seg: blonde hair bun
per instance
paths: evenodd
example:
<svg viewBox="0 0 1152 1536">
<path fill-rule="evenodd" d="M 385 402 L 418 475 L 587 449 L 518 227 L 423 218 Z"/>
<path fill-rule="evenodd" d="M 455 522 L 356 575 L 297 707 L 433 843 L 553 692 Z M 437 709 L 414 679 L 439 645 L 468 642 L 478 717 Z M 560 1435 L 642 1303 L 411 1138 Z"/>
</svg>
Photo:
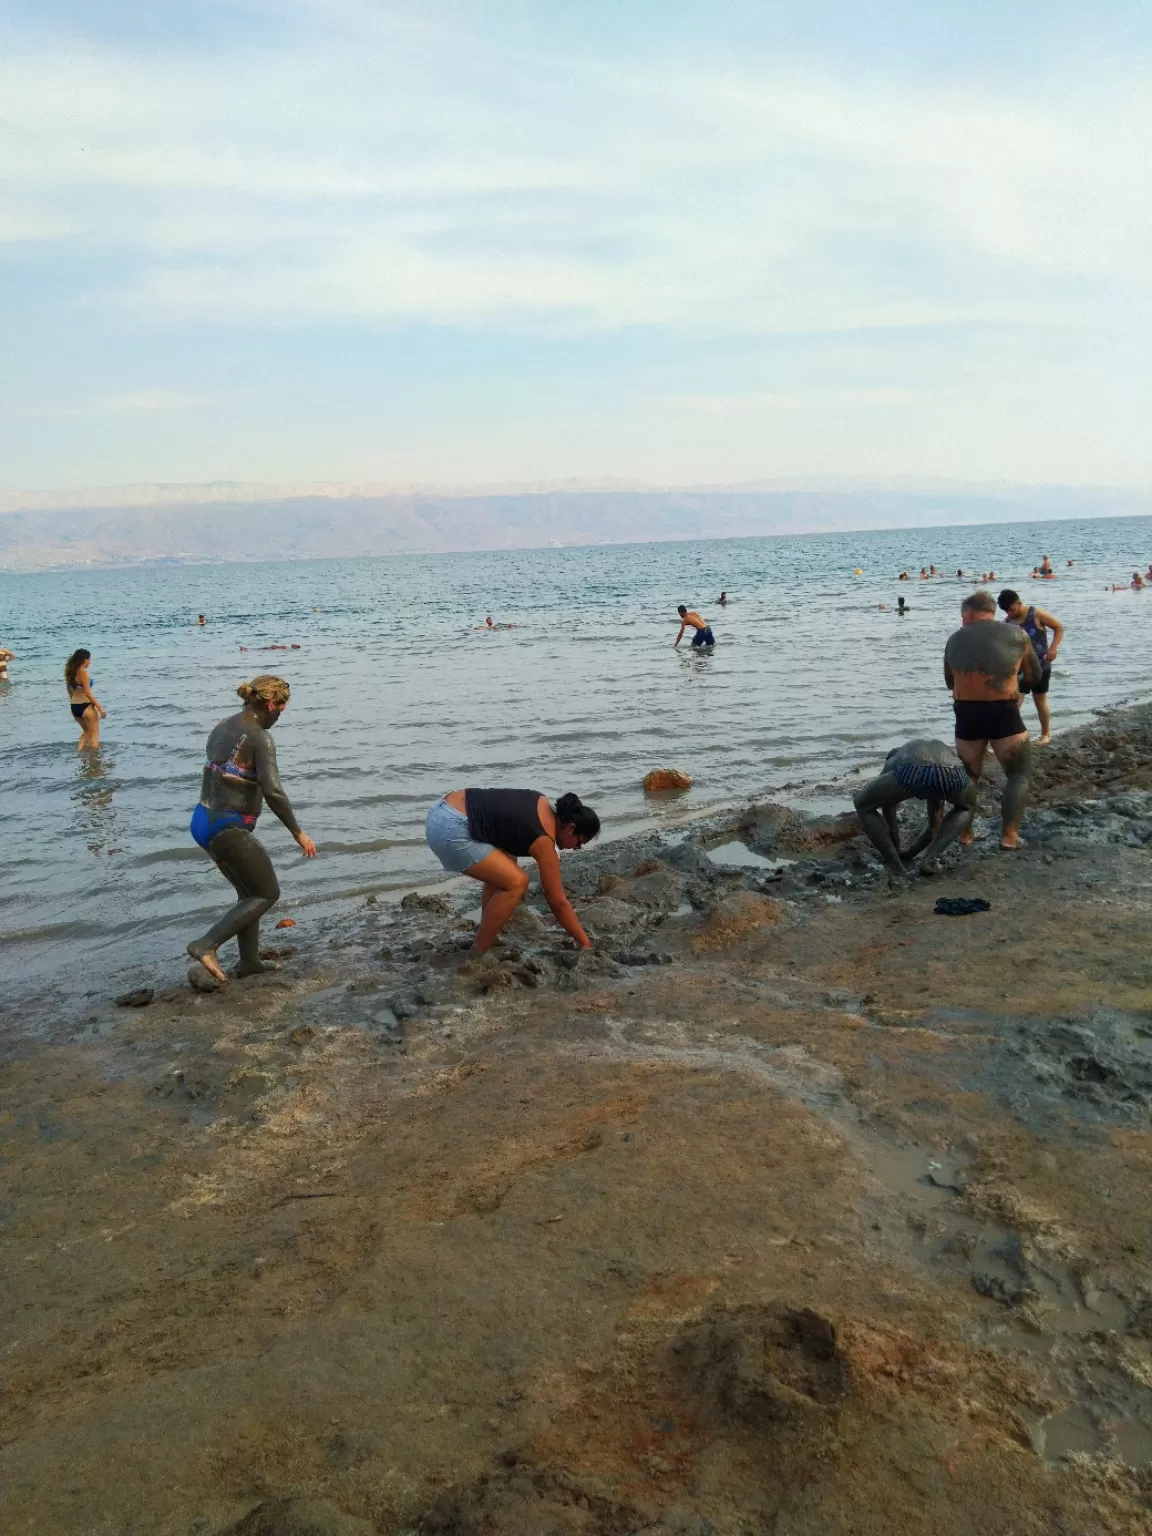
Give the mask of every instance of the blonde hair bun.
<svg viewBox="0 0 1152 1536">
<path fill-rule="evenodd" d="M 246 703 L 259 702 L 269 705 L 287 704 L 291 692 L 288 683 L 281 677 L 269 674 L 262 674 L 238 686 L 236 691 L 238 696 Z"/>
</svg>

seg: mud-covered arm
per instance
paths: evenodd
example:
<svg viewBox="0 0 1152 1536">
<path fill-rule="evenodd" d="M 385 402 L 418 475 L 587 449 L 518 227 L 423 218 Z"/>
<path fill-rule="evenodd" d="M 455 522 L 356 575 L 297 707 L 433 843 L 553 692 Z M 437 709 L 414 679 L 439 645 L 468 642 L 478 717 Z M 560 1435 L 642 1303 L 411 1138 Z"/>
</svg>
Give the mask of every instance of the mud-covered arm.
<svg viewBox="0 0 1152 1536">
<path fill-rule="evenodd" d="M 279 777 L 275 747 L 267 731 L 259 731 L 253 744 L 253 766 L 267 805 L 295 838 L 300 838 L 301 830 Z"/>
<path fill-rule="evenodd" d="M 557 921 L 581 948 L 592 948 L 591 943 L 564 890 L 556 846 L 552 839 L 546 835 L 534 840 L 529 852 L 537 864 L 542 891 Z"/>
</svg>

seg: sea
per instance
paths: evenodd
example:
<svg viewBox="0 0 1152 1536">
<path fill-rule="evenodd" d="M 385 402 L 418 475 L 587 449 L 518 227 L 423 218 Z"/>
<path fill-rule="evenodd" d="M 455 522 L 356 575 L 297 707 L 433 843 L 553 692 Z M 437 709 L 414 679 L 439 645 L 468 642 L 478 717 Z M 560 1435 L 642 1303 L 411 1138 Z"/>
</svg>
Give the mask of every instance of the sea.
<svg viewBox="0 0 1152 1536">
<path fill-rule="evenodd" d="M 422 838 L 425 811 L 444 792 L 476 784 L 575 792 L 599 811 L 608 838 L 759 796 L 827 809 L 847 805 L 851 781 L 877 770 L 887 749 L 912 736 L 952 737 L 941 655 L 973 578 L 986 571 L 1060 617 L 1067 629 L 1051 688 L 1054 731 L 1069 730 L 1103 708 L 1152 695 L 1152 592 L 1110 591 L 1152 560 L 1150 517 L 494 552 L 0 574 L 0 643 L 17 653 L 0 693 L 0 958 L 7 992 L 98 993 L 116 976 L 165 984 L 181 978 L 184 946 L 230 903 L 231 890 L 188 834 L 210 727 L 240 707 L 236 684 L 264 671 L 288 678 L 293 698 L 275 732 L 283 781 L 320 857 L 308 862 L 269 812 L 259 824 L 283 885 L 280 912 L 301 922 L 363 898 L 435 883 L 443 873 Z M 92 651 L 93 690 L 108 712 L 98 753 L 80 754 L 63 682 L 64 659 L 80 645 Z M 713 650 L 673 649 L 681 601 L 712 622 Z M 641 788 L 645 773 L 679 767 L 694 779 L 687 795 L 649 799 Z M 1045 553 L 1058 573 L 1050 583 L 1029 579 Z M 920 581 L 922 565 L 943 574 Z"/>
</svg>

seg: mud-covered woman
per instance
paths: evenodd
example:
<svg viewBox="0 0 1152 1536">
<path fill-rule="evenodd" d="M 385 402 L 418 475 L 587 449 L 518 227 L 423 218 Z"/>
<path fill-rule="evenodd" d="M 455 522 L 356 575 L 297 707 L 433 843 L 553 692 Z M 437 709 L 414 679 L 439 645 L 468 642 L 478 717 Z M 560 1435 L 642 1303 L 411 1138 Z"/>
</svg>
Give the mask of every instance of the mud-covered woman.
<svg viewBox="0 0 1152 1536">
<path fill-rule="evenodd" d="M 253 832 L 265 802 L 297 842 L 305 857 L 315 857 L 316 845 L 299 827 L 278 773 L 275 747 L 269 734 L 289 703 L 289 684 L 278 676 L 262 675 L 238 686 L 237 693 L 244 702 L 244 710 L 218 723 L 208 737 L 200 800 L 193 814 L 190 829 L 193 840 L 205 849 L 237 893 L 237 903 L 202 937 L 186 948 L 220 983 L 228 980 L 217 959 L 218 948 L 235 936 L 239 950 L 237 977 L 251 976 L 269 968 L 260 961 L 259 921 L 279 898 L 279 886 L 270 857 Z"/>
<path fill-rule="evenodd" d="M 467 789 L 450 792 L 432 807 L 427 816 L 427 842 L 446 870 L 467 875 L 484 884 L 481 920 L 472 945 L 473 953 L 486 953 L 527 893 L 530 879 L 517 860 L 529 856 L 536 861 L 542 891 L 558 923 L 582 949 L 592 946 L 565 892 L 557 851 L 581 848 L 600 833 L 599 816 L 572 792 L 559 797 L 554 805 L 538 791 L 518 789 Z"/>
</svg>

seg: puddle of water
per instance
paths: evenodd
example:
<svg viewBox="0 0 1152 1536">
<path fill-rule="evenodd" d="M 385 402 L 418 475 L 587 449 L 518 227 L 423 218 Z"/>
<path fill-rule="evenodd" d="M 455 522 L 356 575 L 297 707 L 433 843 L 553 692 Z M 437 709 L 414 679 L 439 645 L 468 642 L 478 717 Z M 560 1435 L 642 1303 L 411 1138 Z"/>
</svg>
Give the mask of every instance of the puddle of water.
<svg viewBox="0 0 1152 1536">
<path fill-rule="evenodd" d="M 1093 1454 L 1101 1447 L 1100 1433 L 1091 1417 L 1084 1408 L 1077 1405 L 1041 1421 L 1039 1426 L 1042 1436 L 1041 1452 L 1047 1460 L 1056 1460 L 1069 1453 Z"/>
<path fill-rule="evenodd" d="M 794 858 L 775 858 L 761 854 L 739 839 L 734 839 L 707 850 L 707 856 L 714 863 L 721 867 L 732 868 L 754 868 L 762 870 L 779 871 L 796 863 Z"/>
</svg>

